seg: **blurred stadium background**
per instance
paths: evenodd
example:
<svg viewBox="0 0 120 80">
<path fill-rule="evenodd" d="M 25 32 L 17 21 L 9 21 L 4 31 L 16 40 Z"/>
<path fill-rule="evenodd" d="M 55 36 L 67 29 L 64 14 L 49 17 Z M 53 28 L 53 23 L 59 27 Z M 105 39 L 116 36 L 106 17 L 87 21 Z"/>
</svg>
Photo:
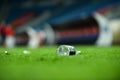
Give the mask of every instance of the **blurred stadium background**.
<svg viewBox="0 0 120 80">
<path fill-rule="evenodd" d="M 0 0 L 0 80 L 120 80 L 120 22 L 120 0 Z M 81 53 L 77 55 L 71 56 L 58 56 L 56 53 L 60 44 L 66 44 L 73 45 L 76 49 L 81 51 Z M 53 46 L 47 46 L 51 44 Z M 97 47 L 101 45 L 103 47 Z"/>
<path fill-rule="evenodd" d="M 120 30 L 120 1 L 118 0 L 89 0 L 91 1 L 85 0 L 0 0 L 0 24 L 1 22 L 0 29 L 0 45 L 3 46 L 12 47 L 22 45 L 24 45 L 32 47 L 37 47 L 43 45 L 64 44 L 82 44 L 82 45 L 86 44 L 90 44 L 102 46 L 108 46 L 114 44 L 115 44 L 119 45 L 120 41 L 120 34 L 119 36 Z"/>
</svg>

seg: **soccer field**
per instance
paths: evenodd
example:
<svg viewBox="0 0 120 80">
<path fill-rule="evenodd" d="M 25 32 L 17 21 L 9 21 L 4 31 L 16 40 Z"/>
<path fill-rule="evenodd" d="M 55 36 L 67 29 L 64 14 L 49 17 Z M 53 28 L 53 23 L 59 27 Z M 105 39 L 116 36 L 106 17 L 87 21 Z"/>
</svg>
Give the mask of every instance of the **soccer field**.
<svg viewBox="0 0 120 80">
<path fill-rule="evenodd" d="M 57 56 L 56 52 L 57 46 L 43 46 L 45 47 L 40 47 L 35 49 L 31 49 L 26 47 L 18 47 L 9 49 L 0 47 L 0 80 L 119 80 L 120 78 L 120 46 L 103 47 L 89 46 L 74 46 L 79 50 L 81 50 L 81 54 L 80 54 L 73 56 Z M 23 54 L 23 50 L 27 50 L 31 53 L 29 54 Z M 8 52 L 8 54 L 3 53 L 6 49 Z"/>
</svg>

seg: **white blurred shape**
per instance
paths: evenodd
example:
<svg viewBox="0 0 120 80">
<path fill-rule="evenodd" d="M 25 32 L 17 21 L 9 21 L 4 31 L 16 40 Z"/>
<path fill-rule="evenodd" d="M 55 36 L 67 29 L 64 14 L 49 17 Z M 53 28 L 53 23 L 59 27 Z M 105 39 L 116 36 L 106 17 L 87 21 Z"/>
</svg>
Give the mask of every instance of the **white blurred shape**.
<svg viewBox="0 0 120 80">
<path fill-rule="evenodd" d="M 9 53 L 7 52 L 9 51 L 5 51 L 5 54 Z"/>
<path fill-rule="evenodd" d="M 6 47 L 9 47 L 10 48 L 15 46 L 15 38 L 12 36 L 6 36 L 5 43 Z"/>
<path fill-rule="evenodd" d="M 27 33 L 29 37 L 29 39 L 28 46 L 32 48 L 35 48 L 39 46 L 40 40 L 38 39 L 37 32 L 33 29 L 30 27 L 27 28 Z"/>
<path fill-rule="evenodd" d="M 25 54 L 29 54 L 31 53 L 27 50 L 24 50 L 23 53 Z"/>
<path fill-rule="evenodd" d="M 113 37 L 112 32 L 109 26 L 108 20 L 103 16 L 97 13 L 95 13 L 94 16 L 98 23 L 99 27 L 99 36 L 96 42 L 97 45 L 100 46 L 110 46 L 112 43 Z"/>
</svg>

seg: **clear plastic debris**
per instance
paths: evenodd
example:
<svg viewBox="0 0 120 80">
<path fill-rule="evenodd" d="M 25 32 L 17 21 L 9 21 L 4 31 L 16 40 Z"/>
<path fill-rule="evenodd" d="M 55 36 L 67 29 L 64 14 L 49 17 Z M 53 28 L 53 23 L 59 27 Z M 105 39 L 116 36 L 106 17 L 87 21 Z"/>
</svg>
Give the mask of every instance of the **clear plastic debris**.
<svg viewBox="0 0 120 80">
<path fill-rule="evenodd" d="M 63 56 L 75 55 L 81 53 L 81 51 L 76 50 L 74 46 L 66 45 L 60 45 L 57 49 L 57 54 Z"/>
</svg>

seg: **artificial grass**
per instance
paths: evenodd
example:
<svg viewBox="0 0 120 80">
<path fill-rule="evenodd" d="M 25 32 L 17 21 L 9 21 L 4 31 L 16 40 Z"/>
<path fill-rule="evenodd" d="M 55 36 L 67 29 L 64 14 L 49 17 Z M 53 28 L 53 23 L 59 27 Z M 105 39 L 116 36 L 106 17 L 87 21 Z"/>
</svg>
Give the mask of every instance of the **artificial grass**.
<svg viewBox="0 0 120 80">
<path fill-rule="evenodd" d="M 26 47 L 18 47 L 7 49 L 9 48 L 4 48 L 0 47 L 0 80 L 81 80 L 118 80 L 120 79 L 119 74 L 120 76 L 120 46 L 101 47 L 91 46 L 74 46 L 79 50 L 81 50 L 81 54 L 73 56 L 58 56 L 56 53 L 57 46 L 44 46 L 35 49 L 31 49 Z M 23 50 L 27 50 L 30 51 L 30 54 L 23 54 Z M 4 54 L 4 51 L 7 50 L 9 54 L 8 55 Z"/>
</svg>

